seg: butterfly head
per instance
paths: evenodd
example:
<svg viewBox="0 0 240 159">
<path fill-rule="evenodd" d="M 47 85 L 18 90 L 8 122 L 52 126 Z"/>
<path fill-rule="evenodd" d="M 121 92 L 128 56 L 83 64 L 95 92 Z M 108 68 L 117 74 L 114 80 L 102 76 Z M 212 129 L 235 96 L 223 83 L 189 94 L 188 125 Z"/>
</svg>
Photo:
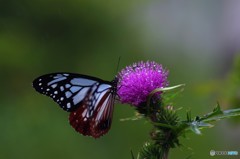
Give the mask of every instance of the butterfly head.
<svg viewBox="0 0 240 159">
<path fill-rule="evenodd" d="M 116 75 L 115 78 L 111 81 L 113 89 L 113 92 L 117 93 L 115 92 L 117 92 L 119 79 Z"/>
</svg>

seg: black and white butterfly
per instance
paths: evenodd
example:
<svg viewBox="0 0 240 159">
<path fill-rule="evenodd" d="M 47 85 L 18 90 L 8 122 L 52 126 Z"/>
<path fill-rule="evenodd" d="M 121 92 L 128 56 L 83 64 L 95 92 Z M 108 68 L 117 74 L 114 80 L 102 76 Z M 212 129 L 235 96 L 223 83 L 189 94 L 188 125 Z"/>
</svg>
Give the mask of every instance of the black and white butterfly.
<svg viewBox="0 0 240 159">
<path fill-rule="evenodd" d="M 111 125 L 113 113 L 114 105 L 115 98 L 117 94 L 117 84 L 118 80 L 117 77 L 111 82 L 102 80 L 98 78 L 85 75 L 70 73 L 54 73 L 41 76 L 37 78 L 33 81 L 33 87 L 39 92 L 50 97 L 59 104 L 62 109 L 68 112 L 70 112 L 69 121 L 73 128 L 78 132 L 82 134 L 87 136 L 91 136 L 97 138 L 105 134 L 109 131 Z"/>
</svg>

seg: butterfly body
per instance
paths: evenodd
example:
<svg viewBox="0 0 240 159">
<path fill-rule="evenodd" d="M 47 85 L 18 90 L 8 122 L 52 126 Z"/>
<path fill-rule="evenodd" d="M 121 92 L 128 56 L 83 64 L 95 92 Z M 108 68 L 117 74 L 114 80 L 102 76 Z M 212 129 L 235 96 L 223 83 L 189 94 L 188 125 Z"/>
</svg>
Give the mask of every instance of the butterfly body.
<svg viewBox="0 0 240 159">
<path fill-rule="evenodd" d="M 91 136 L 97 138 L 103 135 L 109 131 L 111 125 L 115 96 L 116 98 L 117 84 L 118 81 L 116 77 L 113 81 L 105 81 L 101 79 L 94 77 L 85 75 L 70 73 L 53 73 L 41 76 L 37 78 L 33 81 L 33 87 L 40 93 L 46 95 L 50 97 L 56 102 L 57 102 L 62 109 L 70 113 L 69 119 L 70 123 L 74 129 L 84 135 Z"/>
</svg>

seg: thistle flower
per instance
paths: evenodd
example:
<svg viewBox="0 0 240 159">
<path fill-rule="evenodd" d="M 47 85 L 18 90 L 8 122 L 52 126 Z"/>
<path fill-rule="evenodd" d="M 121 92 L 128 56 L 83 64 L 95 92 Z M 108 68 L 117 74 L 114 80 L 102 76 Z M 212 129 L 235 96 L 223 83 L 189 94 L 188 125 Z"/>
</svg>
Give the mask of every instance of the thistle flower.
<svg viewBox="0 0 240 159">
<path fill-rule="evenodd" d="M 157 88 L 162 88 L 167 86 L 168 84 L 167 78 L 168 76 L 168 71 L 164 69 L 163 69 L 162 65 L 159 64 L 153 61 L 149 61 L 145 62 L 142 61 L 129 66 L 119 72 L 118 76 L 119 80 L 117 93 L 122 103 L 126 103 L 130 104 L 134 106 L 138 106 L 142 103 L 147 101 L 147 98 L 150 92 Z"/>
</svg>

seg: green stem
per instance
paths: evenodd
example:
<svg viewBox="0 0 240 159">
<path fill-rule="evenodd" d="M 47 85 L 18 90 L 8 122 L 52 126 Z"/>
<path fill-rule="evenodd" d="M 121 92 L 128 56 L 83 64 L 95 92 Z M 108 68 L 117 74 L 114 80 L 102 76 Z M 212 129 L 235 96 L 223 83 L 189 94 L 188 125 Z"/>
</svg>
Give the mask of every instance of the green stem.
<svg viewBox="0 0 240 159">
<path fill-rule="evenodd" d="M 168 159 L 168 156 L 170 148 L 168 147 L 164 149 L 162 159 Z"/>
</svg>

